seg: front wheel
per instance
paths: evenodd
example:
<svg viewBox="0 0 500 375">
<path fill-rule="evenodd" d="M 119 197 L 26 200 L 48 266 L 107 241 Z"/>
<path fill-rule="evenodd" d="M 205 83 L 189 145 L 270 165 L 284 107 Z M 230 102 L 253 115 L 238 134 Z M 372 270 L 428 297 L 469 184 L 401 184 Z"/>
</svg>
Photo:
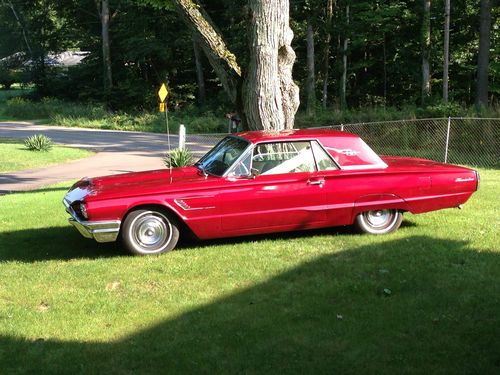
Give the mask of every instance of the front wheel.
<svg viewBox="0 0 500 375">
<path fill-rule="evenodd" d="M 365 233 L 376 234 L 384 234 L 392 232 L 399 228 L 403 218 L 403 215 L 401 211 L 393 209 L 388 209 L 386 210 L 374 210 L 360 213 L 356 218 L 355 225 L 358 230 Z"/>
<path fill-rule="evenodd" d="M 152 209 L 139 209 L 128 214 L 124 222 L 121 233 L 121 238 L 126 249 L 133 254 L 138 255 L 149 255 L 160 254 L 172 250 L 178 242 L 179 237 L 179 233 L 177 221 L 169 214 Z"/>
</svg>

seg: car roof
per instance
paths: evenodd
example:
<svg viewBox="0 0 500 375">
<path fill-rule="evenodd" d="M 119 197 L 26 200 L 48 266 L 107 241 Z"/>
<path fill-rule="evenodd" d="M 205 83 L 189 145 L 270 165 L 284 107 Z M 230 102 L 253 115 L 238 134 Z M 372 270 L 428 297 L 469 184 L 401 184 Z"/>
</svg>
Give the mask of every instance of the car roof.
<svg viewBox="0 0 500 375">
<path fill-rule="evenodd" d="M 358 136 L 354 134 L 346 132 L 327 129 L 289 129 L 291 130 L 273 131 L 249 131 L 237 133 L 234 135 L 244 138 L 253 143 L 284 140 L 299 139 L 318 139 L 335 137 L 350 138 L 358 138 Z"/>
<path fill-rule="evenodd" d="M 337 131 L 321 128 L 323 129 L 306 129 L 288 130 L 276 132 L 266 131 L 251 131 L 234 134 L 245 139 L 254 144 L 259 143 L 296 140 L 318 140 L 324 148 L 342 169 L 363 169 L 386 168 L 387 164 L 357 135 L 341 131 Z"/>
</svg>

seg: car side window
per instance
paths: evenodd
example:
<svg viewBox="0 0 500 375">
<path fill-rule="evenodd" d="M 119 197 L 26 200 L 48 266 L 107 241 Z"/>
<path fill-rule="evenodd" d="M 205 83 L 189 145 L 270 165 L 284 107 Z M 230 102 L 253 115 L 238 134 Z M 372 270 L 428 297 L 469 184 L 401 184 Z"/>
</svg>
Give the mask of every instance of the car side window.
<svg viewBox="0 0 500 375">
<path fill-rule="evenodd" d="M 339 168 L 338 167 L 332 159 L 327 153 L 316 141 L 312 141 L 312 146 L 317 165 L 318 166 L 318 170 L 322 171 L 329 170 L 336 170 Z"/>
<path fill-rule="evenodd" d="M 304 172 L 315 172 L 315 163 L 310 142 L 306 141 L 298 142 L 282 142 L 257 144 L 254 149 L 252 160 L 252 168 L 257 174 L 264 175 Z"/>
</svg>

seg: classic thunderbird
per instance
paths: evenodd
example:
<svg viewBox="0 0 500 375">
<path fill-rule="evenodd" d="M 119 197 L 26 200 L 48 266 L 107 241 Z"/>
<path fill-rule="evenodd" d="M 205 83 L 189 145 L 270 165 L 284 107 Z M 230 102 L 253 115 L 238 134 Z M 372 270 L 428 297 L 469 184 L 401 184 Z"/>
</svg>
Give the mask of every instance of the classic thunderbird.
<svg viewBox="0 0 500 375">
<path fill-rule="evenodd" d="M 200 239 L 205 239 L 337 226 L 354 225 L 362 232 L 380 234 L 392 232 L 401 225 L 403 212 L 420 213 L 446 208 L 459 207 L 478 189 L 479 175 L 474 170 L 423 159 L 379 156 L 357 135 L 329 130 L 294 130 L 279 132 L 245 132 L 227 136 L 193 166 L 124 174 L 80 180 L 72 186 L 63 201 L 67 211 L 72 216 L 69 220 L 83 236 L 101 242 L 110 242 L 120 238 L 128 251 L 139 255 L 158 254 L 174 249 L 180 235 L 190 232 Z"/>
</svg>

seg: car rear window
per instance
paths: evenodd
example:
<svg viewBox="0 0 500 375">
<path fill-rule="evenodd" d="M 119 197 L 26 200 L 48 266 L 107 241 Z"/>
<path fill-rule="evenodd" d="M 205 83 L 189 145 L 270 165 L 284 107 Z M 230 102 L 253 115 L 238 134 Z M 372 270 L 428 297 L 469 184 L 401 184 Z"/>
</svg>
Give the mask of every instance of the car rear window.
<svg viewBox="0 0 500 375">
<path fill-rule="evenodd" d="M 385 168 L 388 166 L 383 161 L 362 139 L 353 137 L 346 139 L 347 138 L 332 139 L 327 146 L 325 144 L 325 149 L 329 152 L 342 169 L 348 170 L 374 168 Z"/>
</svg>

